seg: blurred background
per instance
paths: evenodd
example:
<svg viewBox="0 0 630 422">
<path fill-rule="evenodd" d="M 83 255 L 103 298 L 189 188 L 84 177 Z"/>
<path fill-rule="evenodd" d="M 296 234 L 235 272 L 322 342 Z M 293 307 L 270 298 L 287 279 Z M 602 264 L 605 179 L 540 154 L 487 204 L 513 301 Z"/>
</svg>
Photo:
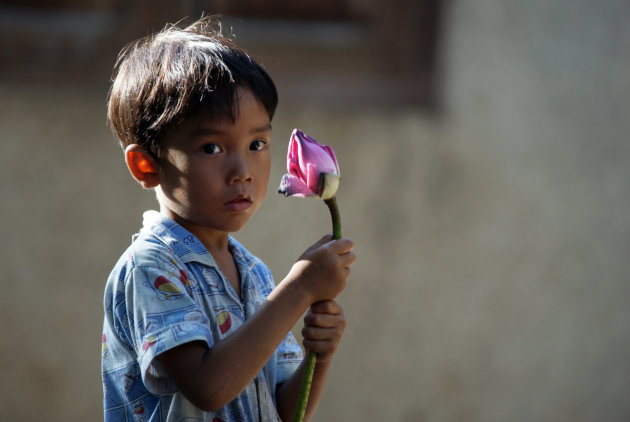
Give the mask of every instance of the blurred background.
<svg viewBox="0 0 630 422">
<path fill-rule="evenodd" d="M 345 234 L 354 239 L 359 260 L 341 300 L 349 323 L 315 421 L 425 421 L 429 422 L 630 421 L 630 5 L 629 1 L 518 0 L 328 0 L 293 2 L 288 0 L 138 0 L 0 0 L 0 214 L 2 240 L 0 314 L 0 419 L 7 421 L 87 421 L 103 419 L 100 362 L 103 287 L 109 272 L 141 223 L 141 212 L 156 206 L 152 194 L 141 189 L 128 175 L 120 149 L 105 123 L 106 97 L 113 63 L 123 44 L 172 22 L 221 12 L 227 17 L 225 27 L 275 77 L 281 100 L 274 122 L 273 168 L 266 202 L 245 230 L 235 234 L 282 279 L 302 250 L 331 228 L 327 208 L 316 200 L 286 199 L 274 193 L 283 173 L 289 133 L 295 126 L 335 149 L 341 165 L 342 182 L 338 196 Z"/>
</svg>

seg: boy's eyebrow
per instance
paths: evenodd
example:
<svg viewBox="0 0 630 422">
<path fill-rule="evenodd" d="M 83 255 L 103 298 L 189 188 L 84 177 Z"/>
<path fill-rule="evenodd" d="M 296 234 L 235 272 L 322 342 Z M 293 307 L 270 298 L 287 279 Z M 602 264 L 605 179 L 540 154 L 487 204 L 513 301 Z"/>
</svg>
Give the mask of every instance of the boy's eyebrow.
<svg viewBox="0 0 630 422">
<path fill-rule="evenodd" d="M 213 135 L 219 135 L 223 133 L 223 131 L 216 129 L 212 127 L 198 127 L 193 130 L 192 135 L 193 137 Z M 254 128 L 249 132 L 253 134 L 264 132 L 272 131 L 272 127 L 270 123 Z"/>
<path fill-rule="evenodd" d="M 252 133 L 256 133 L 272 131 L 272 128 L 271 123 L 268 123 L 264 125 L 257 128 L 253 128 Z"/>
</svg>

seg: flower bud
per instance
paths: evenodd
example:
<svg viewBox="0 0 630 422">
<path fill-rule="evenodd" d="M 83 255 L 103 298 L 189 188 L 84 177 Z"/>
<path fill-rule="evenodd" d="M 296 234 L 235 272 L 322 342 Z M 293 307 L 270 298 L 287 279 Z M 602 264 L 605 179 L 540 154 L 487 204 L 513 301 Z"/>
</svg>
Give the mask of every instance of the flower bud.
<svg viewBox="0 0 630 422">
<path fill-rule="evenodd" d="M 335 195 L 339 184 L 340 176 L 338 164 L 332 148 L 320 144 L 314 139 L 305 134 L 300 129 L 295 129 L 291 135 L 287 157 L 287 166 L 288 174 L 283 175 L 278 192 L 287 196 L 305 197 L 316 196 L 325 199 L 330 199 Z"/>
</svg>

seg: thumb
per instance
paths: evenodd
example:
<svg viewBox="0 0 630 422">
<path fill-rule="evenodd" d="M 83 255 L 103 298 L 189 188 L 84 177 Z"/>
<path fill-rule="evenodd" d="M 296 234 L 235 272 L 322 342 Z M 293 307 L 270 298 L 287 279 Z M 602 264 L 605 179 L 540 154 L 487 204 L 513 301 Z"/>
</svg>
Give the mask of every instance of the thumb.
<svg viewBox="0 0 630 422">
<path fill-rule="evenodd" d="M 325 244 L 328 243 L 333 240 L 333 235 L 332 233 L 328 233 L 318 240 L 313 244 L 305 250 L 301 257 L 303 257 L 313 251 Z"/>
<path fill-rule="evenodd" d="M 333 240 L 333 234 L 331 233 L 329 233 L 325 235 L 313 244 L 310 249 L 314 249 L 319 247 Z"/>
</svg>

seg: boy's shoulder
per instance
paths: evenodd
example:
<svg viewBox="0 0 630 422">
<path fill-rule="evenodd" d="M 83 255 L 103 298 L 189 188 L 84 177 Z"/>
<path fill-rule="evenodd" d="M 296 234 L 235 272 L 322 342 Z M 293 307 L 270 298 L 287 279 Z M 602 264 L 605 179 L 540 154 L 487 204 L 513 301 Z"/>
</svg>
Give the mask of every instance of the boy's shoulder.
<svg viewBox="0 0 630 422">
<path fill-rule="evenodd" d="M 166 263 L 181 266 L 195 262 L 202 264 L 208 267 L 216 267 L 217 265 L 212 256 L 199 239 L 174 221 L 154 211 L 146 211 L 144 215 L 143 226 L 139 233 L 135 234 L 132 242 L 121 256 L 116 265 L 113 272 L 128 271 L 134 268 L 150 266 L 160 267 Z M 230 248 L 237 262 L 242 263 L 250 270 L 256 267 L 266 268 L 265 264 L 234 238 L 229 236 Z"/>
<path fill-rule="evenodd" d="M 133 236 L 133 241 L 127 250 L 127 254 L 135 257 L 139 261 L 151 261 L 159 258 L 178 261 L 184 263 L 195 261 L 211 266 L 216 265 L 211 255 L 199 239 L 173 220 L 155 211 L 148 211 L 143 214 L 143 226 L 139 233 Z"/>
<path fill-rule="evenodd" d="M 166 263 L 170 264 L 183 265 L 186 259 L 190 259 L 191 251 L 184 243 L 190 243 L 186 236 L 180 236 L 168 225 L 174 221 L 161 217 L 156 211 L 146 211 L 144 215 L 143 227 L 140 231 L 132 236 L 132 242 L 120 256 L 113 269 L 110 278 L 124 279 L 129 272 L 135 269 L 143 267 L 161 267 Z M 208 261 L 212 259 L 205 249 L 197 251 L 195 259 Z"/>
<path fill-rule="evenodd" d="M 152 233 L 145 232 L 141 232 L 133 236 L 132 242 L 127 248 L 120 258 L 119 263 L 124 263 L 131 266 L 144 266 L 156 261 L 165 260 L 171 260 L 177 257 L 175 251 L 164 242 Z"/>
<path fill-rule="evenodd" d="M 163 266 L 167 263 L 173 263 L 177 262 L 177 256 L 168 246 L 150 233 L 142 232 L 134 235 L 132 242 L 121 255 L 111 271 L 108 282 L 113 282 L 126 280 L 128 275 L 134 271 L 146 267 L 154 267 L 158 268 Z"/>
</svg>

